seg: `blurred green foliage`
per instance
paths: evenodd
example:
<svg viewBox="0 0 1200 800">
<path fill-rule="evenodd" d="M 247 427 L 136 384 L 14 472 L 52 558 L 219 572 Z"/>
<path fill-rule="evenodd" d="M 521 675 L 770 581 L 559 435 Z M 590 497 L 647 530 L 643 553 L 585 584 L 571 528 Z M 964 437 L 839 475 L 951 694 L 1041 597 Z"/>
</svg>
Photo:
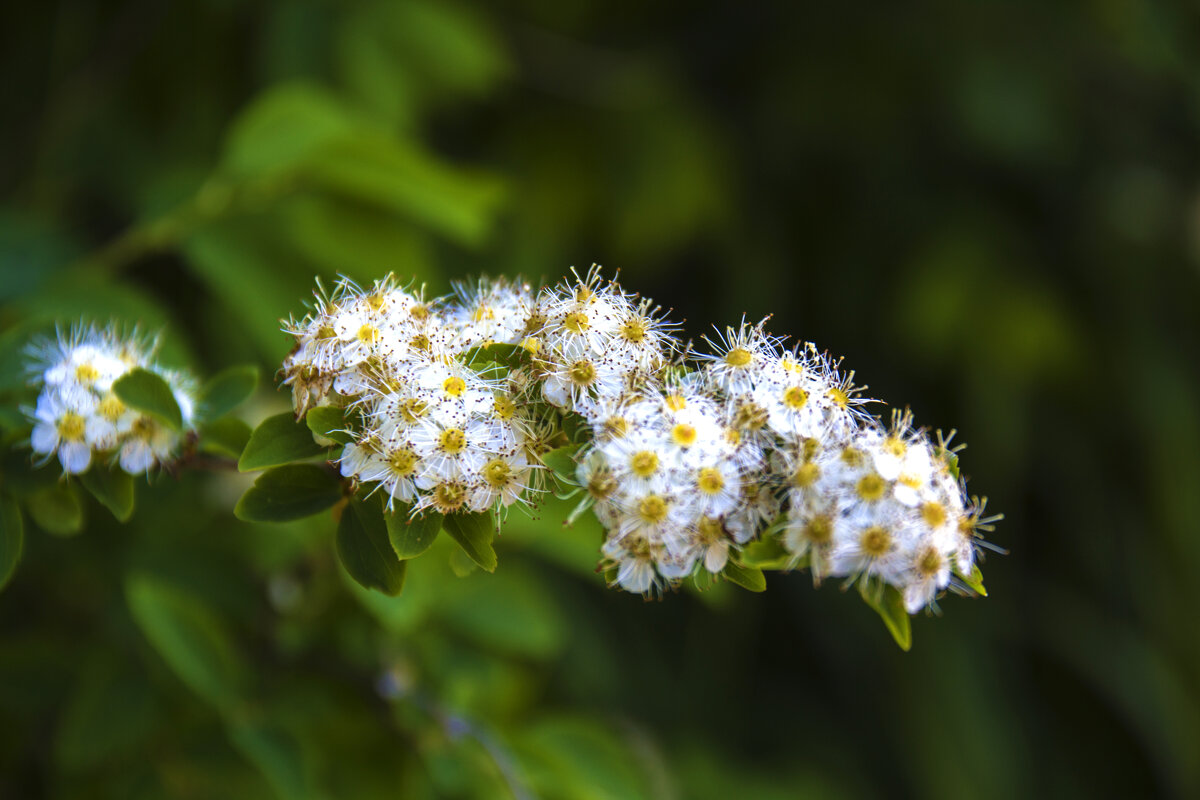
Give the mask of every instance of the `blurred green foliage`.
<svg viewBox="0 0 1200 800">
<path fill-rule="evenodd" d="M 1012 554 L 988 561 L 989 600 L 947 599 L 943 619 L 914 619 L 915 649 L 898 652 L 864 604 L 796 576 L 771 576 L 769 592 L 755 596 L 724 586 L 651 604 L 604 588 L 594 570 L 599 531 L 586 519 L 563 531 L 566 507 L 553 501 L 532 520 L 513 515 L 496 545 L 501 567 L 492 575 L 474 568 L 444 535 L 409 568 L 399 598 L 364 591 L 341 572 L 327 516 L 273 527 L 235 520 L 231 510 L 253 476 L 191 473 L 139 483 L 133 520 L 123 525 L 91 498 L 30 469 L 25 450 L 4 455 L 3 490 L 26 498 L 24 522 L 10 501 L 0 503 L 3 531 L 24 530 L 22 561 L 0 600 L 0 793 L 3 797 L 524 797 L 1195 796 L 1200 792 L 1200 640 L 1191 610 L 1200 573 L 1200 19 L 1193 3 L 728 4 L 452 3 L 418 0 L 125 3 L 74 0 L 12 9 L 0 49 L 8 99 L 0 110 L 0 426 L 14 439 L 26 401 L 20 346 L 58 320 L 121 318 L 164 333 L 165 359 L 205 376 L 248 362 L 271 374 L 288 347 L 277 320 L 299 311 L 316 275 L 373 279 L 392 269 L 445 292 L 451 279 L 485 271 L 555 279 L 571 264 L 622 267 L 622 282 L 672 306 L 688 332 L 774 312 L 773 327 L 841 353 L 875 393 L 968 440 L 962 468 L 1007 518 L 994 538 Z M 267 380 L 240 416 L 253 425 L 285 407 Z M 0 581 L 18 556 L 6 535 Z M 248 432 L 224 430 L 232 453 Z"/>
</svg>

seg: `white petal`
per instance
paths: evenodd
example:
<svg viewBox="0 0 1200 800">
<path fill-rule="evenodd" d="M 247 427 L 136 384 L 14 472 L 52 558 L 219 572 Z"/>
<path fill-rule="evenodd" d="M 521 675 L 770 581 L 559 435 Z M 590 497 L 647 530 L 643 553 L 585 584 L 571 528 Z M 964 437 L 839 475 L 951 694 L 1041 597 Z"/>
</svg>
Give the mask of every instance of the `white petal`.
<svg viewBox="0 0 1200 800">
<path fill-rule="evenodd" d="M 86 471 L 90 465 L 91 459 L 91 449 L 86 443 L 76 441 L 63 443 L 59 450 L 59 459 L 65 472 L 72 474 L 80 474 Z"/>
<path fill-rule="evenodd" d="M 52 424 L 43 422 L 34 426 L 31 436 L 32 449 L 37 453 L 42 454 L 48 454 L 53 452 L 56 448 L 58 444 L 58 436 L 56 427 Z"/>
<path fill-rule="evenodd" d="M 728 542 L 721 541 L 709 546 L 705 555 L 705 567 L 711 573 L 718 573 L 722 571 L 726 565 L 728 558 Z"/>
</svg>

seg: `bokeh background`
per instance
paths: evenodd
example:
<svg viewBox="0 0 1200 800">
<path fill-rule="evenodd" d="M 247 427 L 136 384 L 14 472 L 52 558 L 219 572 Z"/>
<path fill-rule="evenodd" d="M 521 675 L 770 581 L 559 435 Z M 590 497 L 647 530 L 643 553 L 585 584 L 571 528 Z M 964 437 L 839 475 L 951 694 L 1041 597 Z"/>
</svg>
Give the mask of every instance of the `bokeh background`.
<svg viewBox="0 0 1200 800">
<path fill-rule="evenodd" d="M 316 276 L 413 276 L 441 294 L 453 279 L 487 271 L 554 281 L 572 265 L 620 268 L 622 283 L 671 307 L 689 335 L 773 312 L 771 328 L 840 353 L 874 394 L 969 442 L 961 467 L 1004 519 L 992 539 L 1011 552 L 986 560 L 987 600 L 946 599 L 941 618 L 915 618 L 913 651 L 900 653 L 869 607 L 831 585 L 814 591 L 806 575 L 772 575 L 764 596 L 724 588 L 650 602 L 606 589 L 594 571 L 598 532 L 586 522 L 564 531 L 558 504 L 505 527 L 496 574 L 454 575 L 446 542 L 414 564 L 398 600 L 352 587 L 335 560 L 329 518 L 273 527 L 237 523 L 229 512 L 246 478 L 192 473 L 139 487 L 139 512 L 123 527 L 89 498 L 83 534 L 51 536 L 29 521 L 24 563 L 0 597 L 0 795 L 6 798 L 463 797 L 570 798 L 1200 796 L 1200 206 L 1200 16 L 1192 2 L 651 3 L 271 0 L 263 3 L 62 0 L 11 8 L 0 36 L 5 102 L 0 105 L 0 379 L 7 431 L 23 398 L 20 345 L 55 320 L 122 318 L 165 330 L 165 357 L 202 375 L 250 361 L 270 375 L 288 347 L 277 320 L 301 309 Z M 168 587 L 191 625 L 166 660 L 128 610 L 140 580 Z M 231 710 L 204 677 L 212 667 L 256 698 Z M 242 415 L 253 424 L 286 404 L 268 379 Z M 4 481 L 19 482 L 29 459 L 19 451 L 5 460 Z"/>
</svg>

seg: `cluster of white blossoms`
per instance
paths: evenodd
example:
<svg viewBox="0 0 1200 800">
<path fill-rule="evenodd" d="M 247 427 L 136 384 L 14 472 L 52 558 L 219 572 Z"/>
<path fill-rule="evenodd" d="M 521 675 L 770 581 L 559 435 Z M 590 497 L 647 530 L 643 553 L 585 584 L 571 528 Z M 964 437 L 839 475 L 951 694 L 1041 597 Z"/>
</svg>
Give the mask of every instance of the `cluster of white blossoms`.
<svg viewBox="0 0 1200 800">
<path fill-rule="evenodd" d="M 159 368 L 153 361 L 155 345 L 133 334 L 123 337 L 114 326 L 103 328 L 77 326 L 67 333 L 34 342 L 29 349 L 31 381 L 41 389 L 34 409 L 25 409 L 33 424 L 31 442 L 33 451 L 44 462 L 56 456 L 66 474 L 83 474 L 96 462 L 115 461 L 123 471 L 136 475 L 173 460 L 188 429 L 193 428 L 196 404 L 193 385 L 183 374 Z M 114 383 L 131 370 L 140 367 L 157 373 L 169 385 L 181 412 L 184 432 L 173 431 L 150 416 L 126 406 L 112 389 Z"/>
<path fill-rule="evenodd" d="M 426 301 L 421 294 L 398 287 L 389 276 L 365 290 L 344 279 L 329 296 L 318 292 L 316 309 L 302 320 L 288 322 L 286 329 L 296 337 L 296 346 L 283 364 L 284 383 L 291 386 L 297 415 L 319 404 L 345 407 L 353 441 L 345 446 L 340 459 L 341 474 L 386 493 L 389 509 L 404 503 L 415 516 L 430 508 L 441 513 L 478 512 L 528 501 L 536 490 L 537 448 L 541 427 L 520 401 L 520 374 L 503 374 L 494 363 L 483 369 L 464 361 L 467 351 L 489 344 L 513 343 L 523 338 L 535 300 L 528 285 L 489 280 L 458 288 L 455 299 Z"/>
<path fill-rule="evenodd" d="M 615 584 L 631 592 L 649 594 L 703 571 L 718 574 L 752 541 L 773 536 L 795 567 L 808 566 L 817 582 L 828 576 L 895 586 L 911 614 L 930 605 L 956 578 L 964 586 L 989 523 L 956 474 L 954 451 L 913 426 L 909 414 L 896 415 L 889 429 L 868 413 L 852 374 L 808 343 L 787 350 L 761 323 L 728 328 L 701 353 L 681 344 L 659 307 L 626 291 L 594 269 L 538 292 L 519 282 L 485 280 L 458 287 L 452 297 L 429 301 L 384 279 L 366 291 L 345 280 L 304 319 L 287 323 L 297 343 L 282 368 L 298 415 L 319 404 L 344 406 L 353 439 L 339 458 L 343 475 L 382 490 L 413 513 L 481 511 L 536 501 L 544 453 L 567 440 L 572 421 L 582 419 L 591 435 L 577 454 L 576 478 L 607 533 L 601 552 Z M 470 363 L 480 348 L 495 344 L 516 345 L 520 363 Z"/>
</svg>

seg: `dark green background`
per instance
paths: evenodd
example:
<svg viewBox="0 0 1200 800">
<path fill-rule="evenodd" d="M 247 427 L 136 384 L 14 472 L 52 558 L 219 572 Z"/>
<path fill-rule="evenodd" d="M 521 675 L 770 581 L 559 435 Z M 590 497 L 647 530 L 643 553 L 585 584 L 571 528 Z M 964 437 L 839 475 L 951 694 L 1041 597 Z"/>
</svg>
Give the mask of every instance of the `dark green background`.
<svg viewBox="0 0 1200 800">
<path fill-rule="evenodd" d="M 140 487 L 136 519 L 122 527 L 90 500 L 84 534 L 56 539 L 28 524 L 25 562 L 0 598 L 0 797 L 500 797 L 512 786 L 519 797 L 1196 796 L 1200 793 L 1200 376 L 1200 18 L 1191 2 L 653 3 L 233 2 L 120 4 L 63 0 L 11 9 L 0 34 L 5 103 L 0 104 L 0 368 L 7 407 L 20 403 L 19 343 L 55 319 L 120 317 L 166 328 L 166 357 L 206 376 L 231 363 L 258 362 L 269 376 L 288 347 L 276 320 L 301 309 L 314 275 L 415 276 L 441 294 L 453 279 L 487 271 L 550 279 L 598 261 L 684 319 L 687 335 L 773 312 L 772 328 L 840 353 L 872 393 L 969 442 L 962 469 L 1006 518 L 992 538 L 1011 553 L 986 560 L 987 600 L 946 599 L 943 618 L 915 618 L 913 652 L 900 653 L 868 607 L 831 585 L 814 592 L 806 575 L 771 575 L 765 596 L 726 590 L 648 602 L 606 589 L 594 573 L 596 529 L 560 530 L 561 507 L 505 528 L 497 574 L 453 577 L 445 542 L 415 565 L 398 601 L 350 589 L 334 557 L 328 518 L 274 528 L 237 523 L 229 513 L 244 480 L 196 473 Z M 147 580 L 184 599 L 252 701 L 232 709 L 151 644 L 130 610 Z M 242 414 L 253 423 L 284 406 L 269 382 Z"/>
</svg>

